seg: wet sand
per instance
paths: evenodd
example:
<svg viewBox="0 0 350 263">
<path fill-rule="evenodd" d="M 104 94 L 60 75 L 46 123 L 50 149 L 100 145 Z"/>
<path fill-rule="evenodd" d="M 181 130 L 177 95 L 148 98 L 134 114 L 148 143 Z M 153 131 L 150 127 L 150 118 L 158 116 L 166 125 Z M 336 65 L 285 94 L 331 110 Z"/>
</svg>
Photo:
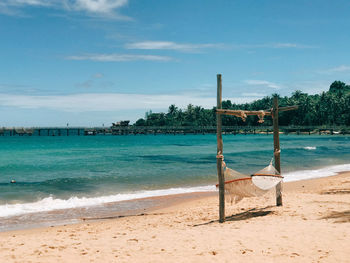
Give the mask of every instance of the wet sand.
<svg viewBox="0 0 350 263">
<path fill-rule="evenodd" d="M 107 203 L 95 206 L 84 207 L 54 210 L 34 213 L 22 214 L 22 215 L 0 218 L 0 232 L 15 230 L 19 230 L 49 226 L 55 226 L 68 224 L 79 223 L 87 220 L 94 221 L 102 219 L 120 218 L 123 217 L 145 214 L 155 210 L 159 209 L 183 202 L 193 200 L 207 196 L 214 196 L 218 193 L 212 192 L 194 192 L 196 193 L 191 193 L 172 195 L 135 199 L 131 200 Z"/>
<path fill-rule="evenodd" d="M 259 198 L 247 198 L 235 205 L 226 204 L 226 222 L 222 224 L 218 223 L 218 197 L 211 194 L 182 195 L 175 202 L 173 197 L 165 197 L 162 204 L 147 211 L 140 211 L 132 216 L 95 218 L 76 224 L 4 232 L 0 233 L 0 262 L 214 262 L 350 262 L 350 171 L 336 176 L 288 183 L 284 183 L 283 198 L 283 207 L 275 207 L 275 196 L 273 191 Z"/>
</svg>

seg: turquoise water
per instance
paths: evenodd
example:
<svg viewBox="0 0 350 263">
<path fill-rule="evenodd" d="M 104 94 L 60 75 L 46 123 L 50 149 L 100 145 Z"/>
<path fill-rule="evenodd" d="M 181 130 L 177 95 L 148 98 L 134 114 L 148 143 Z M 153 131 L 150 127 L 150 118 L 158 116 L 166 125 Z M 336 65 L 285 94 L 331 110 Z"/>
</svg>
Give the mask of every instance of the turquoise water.
<svg viewBox="0 0 350 263">
<path fill-rule="evenodd" d="M 131 135 L 129 136 L 111 136 L 31 137 L 0 137 L 0 217 L 26 212 L 38 211 L 53 204 L 51 209 L 72 207 L 134 198 L 202 189 L 206 190 L 216 182 L 216 135 Z M 328 175 L 329 171 L 350 170 L 350 136 L 313 136 L 281 135 L 281 148 L 282 170 L 288 180 L 293 180 Z M 249 174 L 261 169 L 269 163 L 273 154 L 273 135 L 224 135 L 224 154 L 227 165 L 232 168 Z M 37 210 L 28 210 L 27 203 L 31 203 Z M 16 180 L 16 184 L 11 184 L 10 180 Z M 204 188 L 195 188 L 202 185 Z"/>
</svg>

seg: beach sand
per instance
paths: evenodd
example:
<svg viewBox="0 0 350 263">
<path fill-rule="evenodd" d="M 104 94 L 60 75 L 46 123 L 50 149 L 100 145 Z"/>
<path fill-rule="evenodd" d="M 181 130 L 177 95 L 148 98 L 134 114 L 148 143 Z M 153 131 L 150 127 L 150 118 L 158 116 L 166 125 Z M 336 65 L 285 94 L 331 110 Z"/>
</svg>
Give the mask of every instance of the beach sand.
<svg viewBox="0 0 350 263">
<path fill-rule="evenodd" d="M 0 233 L 0 262 L 350 262 L 350 171 L 332 177 L 285 183 L 283 191 L 283 207 L 276 207 L 274 191 L 262 197 L 244 199 L 236 205 L 226 204 L 226 222 L 222 224 L 218 223 L 218 200 L 217 193 L 202 195 L 197 194 L 192 198 L 181 198 L 174 204 L 134 216 L 93 221 L 89 220 L 76 224 L 6 232 Z"/>
</svg>

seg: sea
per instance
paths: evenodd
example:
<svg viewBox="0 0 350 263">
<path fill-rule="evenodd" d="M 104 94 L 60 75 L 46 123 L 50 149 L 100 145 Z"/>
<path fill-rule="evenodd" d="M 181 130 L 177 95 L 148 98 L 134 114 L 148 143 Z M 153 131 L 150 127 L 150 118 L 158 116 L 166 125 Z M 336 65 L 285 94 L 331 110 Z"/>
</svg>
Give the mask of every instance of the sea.
<svg viewBox="0 0 350 263">
<path fill-rule="evenodd" d="M 107 136 L 0 136 L 0 231 L 31 227 L 38 225 L 51 225 L 55 223 L 74 222 L 82 218 L 97 218 L 97 216 L 126 215 L 128 211 L 145 209 L 157 205 L 154 200 L 146 197 L 157 197 L 183 193 L 202 192 L 215 192 L 217 179 L 216 168 L 216 134 L 204 135 L 141 135 Z M 285 182 L 330 176 L 342 171 L 350 171 L 350 137 L 342 135 L 286 135 L 280 134 L 281 154 L 281 169 Z M 258 134 L 256 135 L 223 135 L 225 161 L 228 167 L 243 173 L 251 174 L 267 166 L 273 157 L 273 135 Z"/>
</svg>

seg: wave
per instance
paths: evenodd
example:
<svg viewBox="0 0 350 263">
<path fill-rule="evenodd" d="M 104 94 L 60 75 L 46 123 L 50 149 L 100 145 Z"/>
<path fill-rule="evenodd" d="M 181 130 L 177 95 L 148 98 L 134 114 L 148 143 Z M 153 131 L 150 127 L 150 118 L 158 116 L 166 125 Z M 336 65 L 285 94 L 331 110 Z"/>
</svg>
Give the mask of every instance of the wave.
<svg viewBox="0 0 350 263">
<path fill-rule="evenodd" d="M 142 198 L 162 196 L 195 192 L 200 192 L 215 191 L 215 186 L 214 185 L 210 186 L 202 186 L 187 188 L 173 188 L 157 190 L 143 191 L 132 193 L 119 194 L 106 196 L 94 197 L 84 197 L 80 198 L 76 197 L 72 197 L 66 200 L 62 199 L 56 199 L 51 196 L 43 199 L 36 202 L 17 204 L 10 204 L 0 205 L 0 217 L 7 217 L 14 216 L 31 213 L 43 212 L 62 209 L 66 209 L 73 208 L 94 206 L 112 202 L 124 201 Z"/>
<path fill-rule="evenodd" d="M 337 173 L 345 171 L 350 171 L 350 164 L 344 164 L 340 165 L 337 165 L 324 167 L 319 169 L 309 170 L 302 170 L 290 172 L 283 174 L 285 182 L 296 181 L 308 179 L 325 177 L 330 176 L 336 175 Z"/>
<path fill-rule="evenodd" d="M 157 190 L 141 191 L 130 193 L 124 193 L 113 195 L 94 197 L 72 197 L 66 200 L 62 199 L 57 199 L 50 196 L 36 202 L 0 205 L 0 217 L 7 217 L 25 214 L 50 211 L 61 209 L 65 209 L 101 205 L 106 203 L 130 200 L 142 198 L 162 196 L 195 192 L 199 192 L 216 191 L 216 188 L 213 184 L 208 186 L 202 186 L 186 188 L 173 188 Z M 284 174 L 284 182 L 296 181 L 301 180 L 331 176 L 335 175 L 339 172 L 346 171 L 350 171 L 350 164 L 344 164 L 342 165 L 337 165 L 311 170 L 304 170 L 289 172 Z"/>
<path fill-rule="evenodd" d="M 312 146 L 305 146 L 307 147 L 303 147 L 303 149 L 308 150 L 316 150 L 316 147 Z"/>
</svg>

